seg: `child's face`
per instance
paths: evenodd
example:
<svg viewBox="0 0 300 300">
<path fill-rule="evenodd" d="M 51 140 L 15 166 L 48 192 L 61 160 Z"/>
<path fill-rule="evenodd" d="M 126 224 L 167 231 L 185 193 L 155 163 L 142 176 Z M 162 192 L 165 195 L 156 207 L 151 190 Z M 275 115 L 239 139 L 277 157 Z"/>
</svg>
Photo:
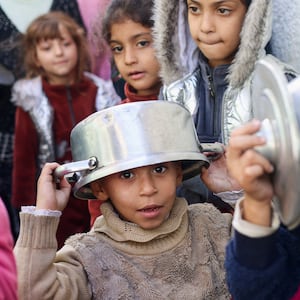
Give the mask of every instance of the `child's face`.
<svg viewBox="0 0 300 300">
<path fill-rule="evenodd" d="M 120 23 L 113 24 L 111 28 L 111 36 L 110 45 L 116 66 L 124 80 L 136 90 L 137 94 L 145 96 L 149 95 L 158 94 L 161 84 L 159 76 L 159 64 L 155 56 L 151 31 L 151 29 L 143 26 L 139 23 L 136 23 L 129 19 L 127 19 Z"/>
<path fill-rule="evenodd" d="M 73 39 L 69 33 L 64 27 L 60 27 L 60 33 L 62 38 L 49 39 L 45 39 L 38 42 L 36 46 L 36 57 L 37 65 L 43 69 L 50 84 L 73 84 L 75 76 L 75 71 L 78 59 L 78 54 L 77 47 Z"/>
<path fill-rule="evenodd" d="M 176 193 L 176 187 L 181 183 L 182 177 L 181 167 L 179 163 L 169 162 L 155 165 L 151 165 L 137 168 L 117 173 L 106 177 L 99 181 L 92 183 L 92 188 L 95 195 L 98 199 L 103 200 L 110 199 L 118 213 L 123 219 L 134 223 L 145 229 L 153 229 L 159 226 L 167 219 L 175 201 Z"/>
<path fill-rule="evenodd" d="M 219 65 L 228 64 L 232 62 L 240 42 L 240 34 L 247 9 L 246 5 L 240 0 L 226 0 L 222 1 L 216 0 L 187 0 L 188 10 L 188 19 L 191 35 L 201 51 L 208 60 L 210 66 L 215 67 Z"/>
</svg>

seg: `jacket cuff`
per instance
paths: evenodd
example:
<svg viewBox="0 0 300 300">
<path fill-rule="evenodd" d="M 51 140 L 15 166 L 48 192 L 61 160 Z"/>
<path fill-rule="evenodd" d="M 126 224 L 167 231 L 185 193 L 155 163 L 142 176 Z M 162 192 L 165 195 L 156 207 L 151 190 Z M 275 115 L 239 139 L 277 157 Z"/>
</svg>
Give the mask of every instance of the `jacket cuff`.
<svg viewBox="0 0 300 300">
<path fill-rule="evenodd" d="M 235 207 L 234 217 L 232 222 L 234 229 L 245 236 L 247 236 L 251 238 L 260 238 L 265 237 L 269 235 L 271 235 L 279 229 L 280 225 L 280 220 L 278 214 L 274 212 L 274 209 L 273 209 L 271 226 L 267 227 L 268 226 L 262 226 L 246 221 L 242 218 L 242 210 L 243 198 L 238 201 L 238 202 Z"/>
</svg>

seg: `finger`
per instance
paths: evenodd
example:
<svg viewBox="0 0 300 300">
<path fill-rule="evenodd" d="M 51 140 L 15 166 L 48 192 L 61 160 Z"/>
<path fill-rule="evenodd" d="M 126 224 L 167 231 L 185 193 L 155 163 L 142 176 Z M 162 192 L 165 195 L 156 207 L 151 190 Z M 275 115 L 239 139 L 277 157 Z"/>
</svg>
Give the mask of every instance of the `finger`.
<svg viewBox="0 0 300 300">
<path fill-rule="evenodd" d="M 262 168 L 264 173 L 272 173 L 274 170 L 274 168 L 272 164 L 263 156 L 258 152 L 254 150 L 247 150 L 244 154 L 242 160 L 248 165 L 258 165 Z"/>
<path fill-rule="evenodd" d="M 255 146 L 259 146 L 265 144 L 266 141 L 264 137 L 256 135 L 242 135 L 238 136 L 235 136 L 230 138 L 228 147 L 226 153 L 234 151 L 241 152 L 242 152 L 248 149 L 254 148 Z"/>
<path fill-rule="evenodd" d="M 253 165 L 246 167 L 244 173 L 246 178 L 247 176 L 249 182 L 249 178 L 251 179 L 250 181 L 261 176 L 265 174 L 264 170 L 261 165 Z"/>
<path fill-rule="evenodd" d="M 252 135 L 257 132 L 260 128 L 261 126 L 261 122 L 255 119 L 251 121 L 242 125 L 242 126 L 236 128 L 232 131 L 231 136 L 242 135 Z"/>
<path fill-rule="evenodd" d="M 64 189 L 68 190 L 71 189 L 71 185 L 66 178 L 62 177 L 59 183 L 59 185 L 60 189 Z"/>
</svg>

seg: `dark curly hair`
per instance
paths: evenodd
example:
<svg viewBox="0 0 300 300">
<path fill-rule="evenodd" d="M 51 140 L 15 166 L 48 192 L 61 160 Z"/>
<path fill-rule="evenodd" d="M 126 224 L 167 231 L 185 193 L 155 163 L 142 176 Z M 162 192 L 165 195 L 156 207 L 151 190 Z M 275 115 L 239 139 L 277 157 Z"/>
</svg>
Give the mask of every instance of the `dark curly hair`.
<svg viewBox="0 0 300 300">
<path fill-rule="evenodd" d="M 126 19 L 129 19 L 137 23 L 141 24 L 145 27 L 152 28 L 154 24 L 152 17 L 153 1 L 151 0 L 112 0 L 107 9 L 105 14 L 102 19 L 102 36 L 106 42 L 109 42 L 111 37 L 111 25 L 122 22 Z"/>
</svg>

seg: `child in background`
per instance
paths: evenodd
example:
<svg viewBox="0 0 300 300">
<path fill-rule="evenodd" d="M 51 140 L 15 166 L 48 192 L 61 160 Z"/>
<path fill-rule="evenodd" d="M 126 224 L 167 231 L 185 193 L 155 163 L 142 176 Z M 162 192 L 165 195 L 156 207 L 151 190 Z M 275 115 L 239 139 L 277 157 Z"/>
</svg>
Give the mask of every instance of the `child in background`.
<svg viewBox="0 0 300 300">
<path fill-rule="evenodd" d="M 125 83 L 124 91 L 126 98 L 122 100 L 122 103 L 141 101 L 154 100 L 158 99 L 158 95 L 161 87 L 161 83 L 159 75 L 159 65 L 153 46 L 152 30 L 153 24 L 152 16 L 153 0 L 144 0 L 142 6 L 139 0 L 112 0 L 103 19 L 99 19 L 99 23 L 101 20 L 102 35 L 111 49 L 114 63 Z M 90 201 L 89 206 L 91 217 L 91 226 L 96 218 L 100 214 L 99 201 Z"/>
<path fill-rule="evenodd" d="M 13 253 L 13 236 L 12 238 L 10 227 L 8 215 L 6 208 L 3 203 L 0 197 L 0 217 L 1 221 L 0 232 L 0 299 L 8 299 L 13 300 L 17 299 L 17 276 L 15 260 Z"/>
<path fill-rule="evenodd" d="M 292 298 L 300 284 L 300 225 L 293 228 L 287 228 L 280 225 L 278 214 L 273 210 L 272 201 L 274 194 L 274 189 L 268 176 L 274 169 L 270 162 L 252 148 L 264 144 L 265 140 L 255 134 L 260 127 L 260 123 L 256 120 L 233 131 L 229 143 L 227 154 L 228 169 L 244 190 L 244 197 L 237 203 L 233 223 L 235 231 L 234 237 L 227 247 L 226 266 L 228 285 L 234 299 L 239 300 L 258 299 L 287 300 Z M 293 299 L 299 299 L 299 292 Z"/>
<path fill-rule="evenodd" d="M 159 75 L 160 67 L 153 47 L 152 28 L 154 24 L 152 18 L 153 0 L 144 0 L 142 6 L 139 0 L 112 0 L 102 21 L 102 35 L 110 47 L 113 57 L 114 62 L 121 76 L 125 81 L 125 92 L 126 98 L 121 103 L 149 100 L 154 100 L 158 99 L 158 95 L 161 87 L 161 81 Z"/>
<path fill-rule="evenodd" d="M 71 131 L 74 125 L 95 111 L 119 103 L 119 99 L 114 90 L 111 82 L 102 80 L 94 75 L 85 72 L 89 67 L 89 55 L 83 29 L 70 17 L 60 12 L 52 12 L 39 17 L 30 24 L 24 37 L 24 59 L 28 78 L 17 81 L 13 88 L 12 102 L 17 106 L 15 129 L 14 157 L 12 202 L 16 208 L 20 209 L 22 205 L 33 205 L 36 194 L 36 181 L 41 169 L 46 162 L 57 161 L 61 163 L 67 162 L 72 160 L 69 137 Z M 67 237 L 77 232 L 88 231 L 90 219 L 87 203 L 74 198 L 73 197 L 63 214 L 57 235 L 60 248 Z"/>
<path fill-rule="evenodd" d="M 57 190 L 53 180 L 53 171 L 60 166 L 56 163 L 47 163 L 42 171 L 38 185 L 37 208 L 22 208 L 20 234 L 15 249 L 18 270 L 19 294 L 26 299 L 155 299 L 230 299 L 225 280 L 224 265 L 225 246 L 230 236 L 231 214 L 221 214 L 212 204 L 197 204 L 188 206 L 184 198 L 176 198 L 176 187 L 181 183 L 183 175 L 186 179 L 195 171 L 199 172 L 207 162 L 205 155 L 201 154 L 192 119 L 189 112 L 180 105 L 163 101 L 147 101 L 118 105 L 96 113 L 83 121 L 74 128 L 71 135 L 72 153 L 86 162 L 92 152 L 97 163 L 94 169 L 87 172 L 83 171 L 73 193 L 83 199 L 97 198 L 104 201 L 101 208 L 103 215 L 97 219 L 93 228 L 89 233 L 78 234 L 70 238 L 62 249 L 56 253 L 55 231 L 58 223 L 60 213 L 67 204 L 71 187 L 64 179 L 60 183 L 60 189 Z M 85 139 L 87 134 L 94 139 Z"/>
<path fill-rule="evenodd" d="M 239 125 L 252 119 L 251 95 L 253 70 L 254 72 L 256 60 L 266 55 L 266 48 L 272 32 L 272 1 L 266 0 L 227 0 L 223 1 L 211 0 L 171 0 L 156 0 L 154 14 L 155 21 L 154 33 L 156 52 L 161 68 L 161 75 L 164 86 L 162 98 L 184 104 L 193 115 L 198 136 L 201 143 L 221 142 L 226 145 L 231 130 Z M 195 202 L 199 202 L 199 198 L 209 202 L 213 196 L 211 190 L 228 203 L 234 203 L 241 193 L 238 186 L 231 186 L 235 181 L 228 181 L 227 172 L 219 169 L 226 169 L 225 164 L 220 164 L 220 161 L 214 161 L 208 170 L 208 174 L 203 174 L 202 178 L 210 190 L 204 188 L 198 176 L 185 183 L 185 188 L 181 191 L 187 198 L 195 197 Z M 218 172 L 225 172 L 223 186 L 214 186 L 209 182 L 210 178 L 214 179 Z M 288 76 L 295 77 L 295 70 L 274 59 Z M 226 186 L 227 193 L 219 193 Z M 222 159 L 225 162 L 224 155 Z"/>
</svg>

